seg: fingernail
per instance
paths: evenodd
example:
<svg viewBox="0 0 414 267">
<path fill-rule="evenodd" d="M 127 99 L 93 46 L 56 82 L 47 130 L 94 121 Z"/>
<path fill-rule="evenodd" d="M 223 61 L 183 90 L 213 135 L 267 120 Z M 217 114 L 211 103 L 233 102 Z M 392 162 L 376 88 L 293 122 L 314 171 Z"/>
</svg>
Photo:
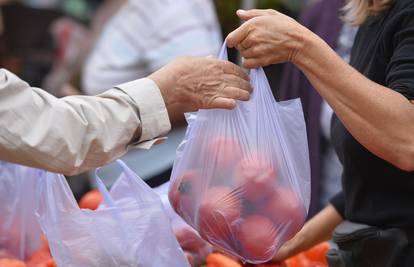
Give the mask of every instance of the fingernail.
<svg viewBox="0 0 414 267">
<path fill-rule="evenodd" d="M 238 13 L 242 13 L 246 12 L 246 11 L 242 9 L 238 9 L 237 12 Z"/>
</svg>

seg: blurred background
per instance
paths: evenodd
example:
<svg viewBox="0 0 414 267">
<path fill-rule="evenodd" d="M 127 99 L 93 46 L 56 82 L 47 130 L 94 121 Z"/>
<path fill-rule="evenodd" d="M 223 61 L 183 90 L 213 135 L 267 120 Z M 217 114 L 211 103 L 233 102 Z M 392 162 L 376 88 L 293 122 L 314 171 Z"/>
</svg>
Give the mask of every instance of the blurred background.
<svg viewBox="0 0 414 267">
<path fill-rule="evenodd" d="M 270 8 L 278 10 L 295 18 L 307 7 L 312 4 L 310 0 L 216 0 L 176 0 L 172 5 L 166 4 L 162 5 L 162 11 L 156 4 L 160 0 L 26 0 L 14 1 L 0 0 L 0 67 L 8 69 L 33 86 L 43 88 L 58 97 L 81 94 L 97 94 L 117 84 L 146 76 L 175 57 L 183 55 L 205 56 L 217 53 L 225 36 L 241 24 L 234 12 L 240 8 Z M 169 179 L 176 148 L 182 139 L 185 129 L 185 122 L 175 126 L 167 141 L 147 151 L 132 149 L 122 158 L 130 167 L 152 186 L 157 186 Z M 94 186 L 94 172 L 67 178 L 77 198 Z M 108 187 L 117 178 L 119 171 L 116 166 L 110 164 L 98 170 Z M 271 66 L 265 69 L 273 89 L 278 88 L 283 66 Z M 229 51 L 231 61 L 237 61 L 236 51 Z M 163 47 L 168 44 L 168 50 Z"/>
</svg>

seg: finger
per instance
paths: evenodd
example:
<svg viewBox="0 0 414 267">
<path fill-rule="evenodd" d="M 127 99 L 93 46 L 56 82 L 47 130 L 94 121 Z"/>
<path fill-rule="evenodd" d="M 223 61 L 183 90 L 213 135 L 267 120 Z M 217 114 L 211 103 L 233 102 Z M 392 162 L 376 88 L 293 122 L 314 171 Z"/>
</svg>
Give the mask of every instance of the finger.
<svg viewBox="0 0 414 267">
<path fill-rule="evenodd" d="M 231 62 L 222 60 L 223 66 L 223 72 L 226 74 L 234 75 L 246 81 L 250 81 L 250 78 L 246 72 L 240 67 Z"/>
<path fill-rule="evenodd" d="M 249 36 L 245 36 L 247 37 L 239 44 L 235 46 L 237 50 L 242 51 L 243 51 L 252 47 L 254 43 L 254 42 L 251 37 L 250 39 Z"/>
<path fill-rule="evenodd" d="M 211 101 L 211 102 L 207 108 L 214 109 L 214 108 L 227 109 L 233 109 L 236 105 L 236 101 L 233 99 L 231 99 L 223 97 L 218 97 Z"/>
<path fill-rule="evenodd" d="M 279 12 L 276 11 L 271 9 L 255 9 L 247 10 L 238 9 L 236 13 L 240 19 L 246 21 L 256 17 L 262 16 L 275 15 Z"/>
<path fill-rule="evenodd" d="M 232 87 L 225 87 L 222 92 L 223 96 L 224 97 L 233 99 L 237 100 L 248 101 L 250 98 L 250 94 L 248 91 L 242 90 L 238 88 Z"/>
<path fill-rule="evenodd" d="M 265 56 L 263 51 L 264 49 L 263 47 L 259 46 L 254 46 L 249 48 L 248 48 L 242 51 L 240 51 L 241 56 L 246 59 L 253 58 L 257 58 Z"/>
<path fill-rule="evenodd" d="M 243 59 L 243 66 L 246 68 L 250 69 L 262 67 L 269 65 L 270 65 L 267 61 L 266 59 L 262 58 L 245 58 L 247 59 Z"/>
<path fill-rule="evenodd" d="M 233 31 L 227 36 L 226 41 L 228 47 L 231 48 L 232 48 L 241 43 L 247 36 L 249 32 L 249 27 L 251 26 L 247 23 L 244 23 L 235 30 Z"/>
<path fill-rule="evenodd" d="M 247 80 L 242 79 L 237 76 L 229 74 L 224 74 L 223 79 L 226 88 L 227 87 L 233 87 L 238 88 L 247 92 L 252 92 L 252 87 L 250 83 L 251 82 L 245 81 Z"/>
</svg>

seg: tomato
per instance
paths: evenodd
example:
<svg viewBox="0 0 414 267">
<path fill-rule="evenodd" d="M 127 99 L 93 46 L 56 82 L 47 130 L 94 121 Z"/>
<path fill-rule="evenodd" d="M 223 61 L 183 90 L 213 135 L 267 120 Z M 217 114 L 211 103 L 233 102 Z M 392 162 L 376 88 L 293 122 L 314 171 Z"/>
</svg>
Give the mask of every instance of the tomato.
<svg viewBox="0 0 414 267">
<path fill-rule="evenodd" d="M 27 267 L 42 267 L 52 258 L 51 254 L 47 251 L 41 249 L 36 251 L 29 257 L 29 258 L 26 263 L 27 265 Z"/>
<path fill-rule="evenodd" d="M 13 254 L 12 254 L 6 250 L 4 249 L 0 249 L 0 259 L 7 258 L 14 258 Z"/>
<path fill-rule="evenodd" d="M 241 158 L 242 152 L 240 144 L 237 139 L 232 138 L 228 137 L 219 137 L 212 140 L 208 147 L 208 156 L 209 162 L 213 162 L 212 168 L 221 172 L 229 169 L 233 169 L 233 167 Z"/>
<path fill-rule="evenodd" d="M 273 195 L 270 199 L 265 202 L 263 214 L 267 216 L 277 225 L 285 226 L 285 229 L 281 230 L 280 234 L 284 235 L 283 240 L 289 240 L 300 230 L 304 223 L 306 218 L 306 212 L 304 206 L 294 192 L 287 189 L 281 188 L 277 188 Z"/>
<path fill-rule="evenodd" d="M 328 263 L 325 257 L 330 248 L 330 246 L 328 242 L 324 242 L 319 244 L 304 252 L 304 255 L 310 260 L 314 262 L 317 262 L 322 263 L 327 265 Z"/>
<path fill-rule="evenodd" d="M 237 261 L 228 256 L 221 253 L 210 253 L 212 254 L 208 255 L 206 259 L 207 267 L 242 267 L 242 265 Z"/>
<path fill-rule="evenodd" d="M 308 267 L 308 262 L 303 262 L 303 261 L 300 257 L 300 255 L 296 255 L 296 256 L 290 258 L 286 260 L 285 261 L 286 266 L 289 267 Z"/>
<path fill-rule="evenodd" d="M 262 200 L 268 197 L 273 194 L 276 185 L 277 177 L 276 172 L 272 166 L 271 162 L 270 162 L 263 157 L 256 153 L 255 152 L 252 156 L 243 158 L 236 167 L 234 174 L 235 184 L 243 193 L 244 198 L 249 201 L 253 202 L 257 202 Z"/>
<path fill-rule="evenodd" d="M 103 200 L 103 197 L 101 193 L 97 190 L 92 190 L 84 195 L 81 199 L 79 203 L 79 207 L 83 209 L 87 209 L 96 210 Z"/>
<path fill-rule="evenodd" d="M 198 227 L 200 235 L 206 240 L 217 246 L 222 242 L 230 242 L 229 239 L 232 235 L 231 230 L 231 226 L 241 215 L 241 202 L 238 195 L 227 187 L 221 186 L 216 186 L 208 189 L 204 196 L 199 209 L 199 214 Z"/>
<path fill-rule="evenodd" d="M 275 226 L 272 221 L 267 218 L 263 216 L 257 215 L 252 215 L 245 218 L 237 227 L 237 234 L 236 236 L 239 240 L 240 245 L 243 253 L 241 254 L 245 257 L 250 261 L 266 261 L 270 259 L 275 252 L 273 248 L 275 247 L 275 243 L 277 239 L 277 230 Z"/>
<path fill-rule="evenodd" d="M 26 264 L 23 262 L 19 260 L 15 259 L 0 259 L 0 267 L 26 267 Z"/>
<path fill-rule="evenodd" d="M 46 266 L 44 267 L 57 267 L 57 265 L 55 261 L 56 260 L 53 260 L 52 258 L 50 259 L 46 262 Z"/>
<path fill-rule="evenodd" d="M 197 171 L 188 171 L 175 178 L 170 188 L 169 193 L 169 200 L 174 210 L 185 220 L 190 224 L 192 224 L 192 221 L 195 215 L 195 201 L 199 196 L 200 191 Z"/>
<path fill-rule="evenodd" d="M 265 264 L 261 264 L 253 265 L 256 267 L 282 267 L 282 265 L 277 263 L 263 263 Z"/>
<path fill-rule="evenodd" d="M 191 252 L 197 252 L 201 249 L 208 245 L 196 232 L 189 227 L 183 227 L 176 230 L 175 229 L 175 234 L 178 241 L 182 249 Z"/>
</svg>

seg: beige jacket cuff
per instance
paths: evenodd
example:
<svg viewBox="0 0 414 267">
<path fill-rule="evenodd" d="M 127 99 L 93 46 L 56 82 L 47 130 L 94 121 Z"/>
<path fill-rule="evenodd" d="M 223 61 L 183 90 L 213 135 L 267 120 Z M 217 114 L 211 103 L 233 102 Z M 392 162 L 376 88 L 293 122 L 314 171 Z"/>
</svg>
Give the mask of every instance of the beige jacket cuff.
<svg viewBox="0 0 414 267">
<path fill-rule="evenodd" d="M 142 148 L 150 148 L 154 144 L 166 138 L 157 138 L 164 136 L 171 130 L 171 126 L 166 107 L 160 91 L 155 82 L 148 78 L 141 79 L 129 82 L 117 86 L 115 87 L 125 92 L 135 101 L 139 110 L 139 115 L 141 122 L 141 134 L 139 140 L 133 143 L 142 143 L 138 146 Z"/>
</svg>

